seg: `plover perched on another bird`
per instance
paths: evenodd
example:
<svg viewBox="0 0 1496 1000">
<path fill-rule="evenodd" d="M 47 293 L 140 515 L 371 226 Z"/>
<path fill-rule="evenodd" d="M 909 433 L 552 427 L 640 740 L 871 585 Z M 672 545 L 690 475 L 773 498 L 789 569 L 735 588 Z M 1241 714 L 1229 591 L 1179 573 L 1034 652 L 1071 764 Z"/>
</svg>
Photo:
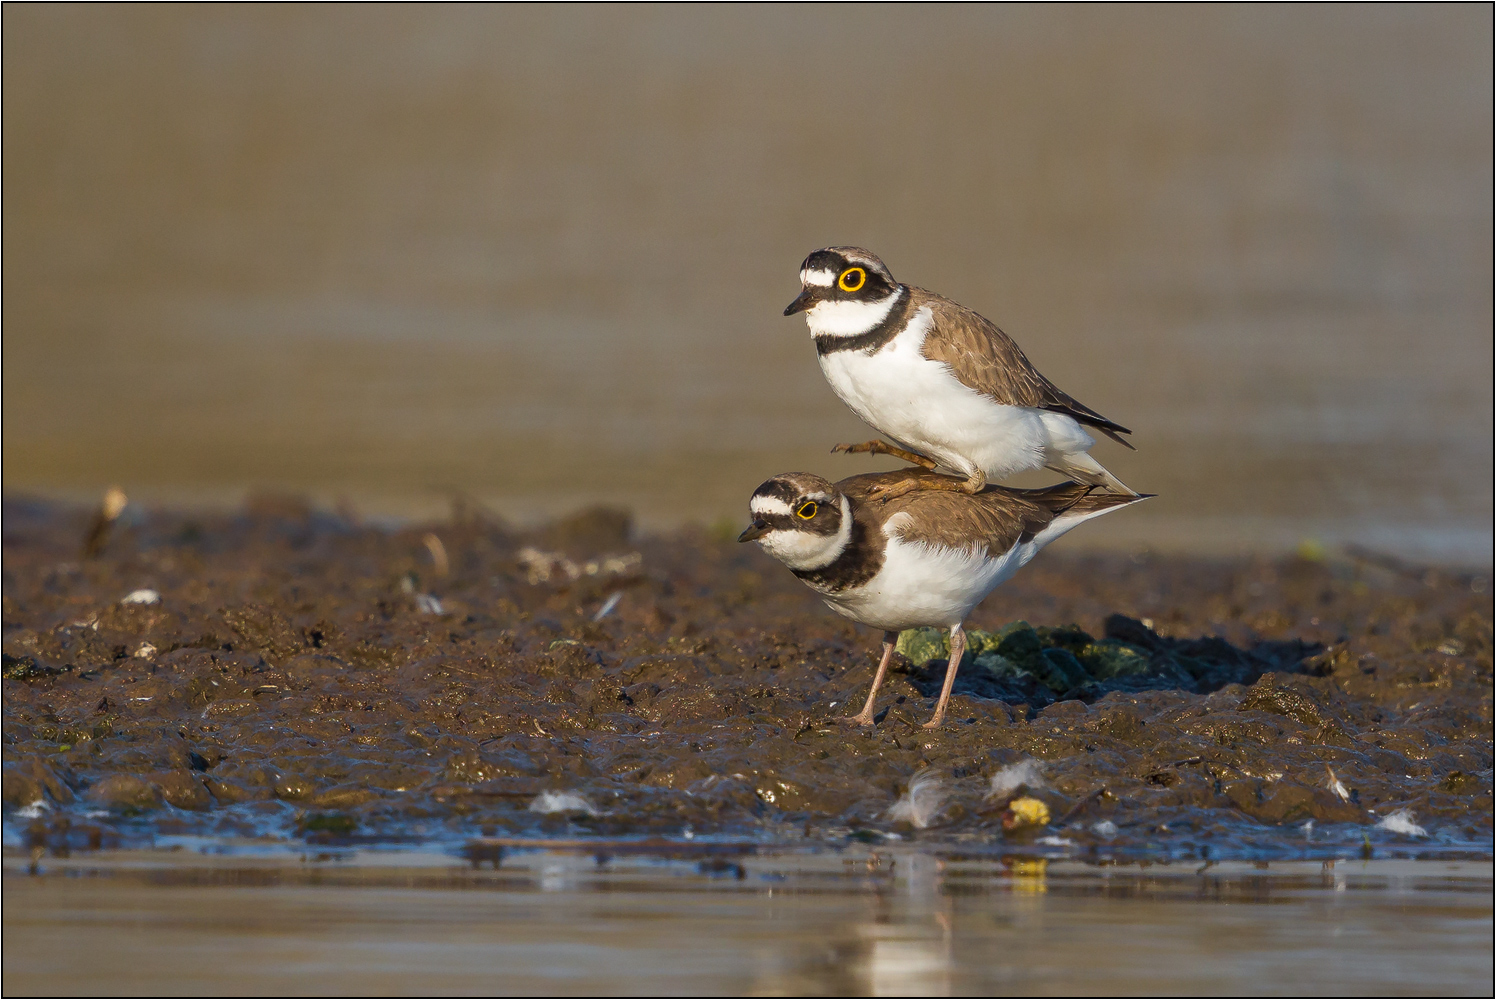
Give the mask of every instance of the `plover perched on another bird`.
<svg viewBox="0 0 1496 1000">
<path fill-rule="evenodd" d="M 856 475 L 835 484 L 809 473 L 786 473 L 761 484 L 750 499 L 751 525 L 740 534 L 739 542 L 754 541 L 793 571 L 836 612 L 856 622 L 884 630 L 882 658 L 864 709 L 848 721 L 872 726 L 874 701 L 890 662 L 899 630 L 932 626 L 951 630 L 950 663 L 929 729 L 941 725 L 965 645 L 962 622 L 982 599 L 1053 541 L 1083 521 L 1148 498 L 1144 495 L 1097 492 L 1093 486 L 1068 482 L 1044 489 L 1026 490 L 989 486 L 975 493 L 949 489 L 930 480 L 960 481 L 923 470 Z M 920 480 L 913 491 L 891 498 L 887 488 L 911 476 Z"/>
<path fill-rule="evenodd" d="M 1073 399 L 1040 374 L 1010 337 L 977 313 L 935 293 L 896 282 L 882 261 L 868 250 L 852 247 L 832 247 L 814 251 L 801 266 L 802 293 L 785 310 L 786 315 L 804 311 L 822 369 L 833 390 L 858 416 L 898 446 L 879 441 L 837 446 L 834 451 L 886 453 L 932 470 L 941 466 L 965 478 L 933 481 L 913 476 L 887 482 L 883 492 L 896 495 L 921 487 L 977 493 L 987 482 L 1046 467 L 1077 481 L 1127 495 L 1136 495 L 1087 453 L 1096 442 L 1086 428 L 1094 429 L 1131 448 L 1121 436 L 1132 432 Z"/>
</svg>

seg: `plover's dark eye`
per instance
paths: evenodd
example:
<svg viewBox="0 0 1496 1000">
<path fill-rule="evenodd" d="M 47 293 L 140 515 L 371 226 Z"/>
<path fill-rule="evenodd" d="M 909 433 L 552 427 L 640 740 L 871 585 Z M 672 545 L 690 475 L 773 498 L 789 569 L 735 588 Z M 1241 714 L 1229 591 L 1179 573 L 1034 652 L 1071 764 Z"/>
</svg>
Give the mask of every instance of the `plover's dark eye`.
<svg viewBox="0 0 1496 1000">
<path fill-rule="evenodd" d="M 806 501 L 796 512 L 797 516 L 803 519 L 813 519 L 816 515 L 819 506 L 813 501 Z"/>
<path fill-rule="evenodd" d="M 866 278 L 865 270 L 860 267 L 852 267 L 842 272 L 838 281 L 839 287 L 846 292 L 856 292 L 864 285 Z"/>
</svg>

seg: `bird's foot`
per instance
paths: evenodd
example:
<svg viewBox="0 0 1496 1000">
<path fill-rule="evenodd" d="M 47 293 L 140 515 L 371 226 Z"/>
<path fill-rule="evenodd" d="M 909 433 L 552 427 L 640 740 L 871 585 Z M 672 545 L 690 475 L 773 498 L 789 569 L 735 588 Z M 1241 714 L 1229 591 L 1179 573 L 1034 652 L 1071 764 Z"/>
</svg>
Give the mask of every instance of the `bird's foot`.
<svg viewBox="0 0 1496 1000">
<path fill-rule="evenodd" d="M 853 444 L 837 444 L 831 449 L 832 453 L 853 453 L 886 454 L 900 459 L 925 470 L 932 471 L 938 466 L 935 461 L 917 453 L 891 445 L 881 440 L 876 440 Z"/>
<path fill-rule="evenodd" d="M 922 475 L 916 474 L 893 483 L 872 486 L 869 490 L 869 498 L 881 501 L 891 500 L 917 490 L 932 491 L 958 492 L 973 495 L 981 492 L 986 486 L 985 477 L 975 476 L 964 480 L 950 475 Z"/>
<path fill-rule="evenodd" d="M 877 440 L 859 443 L 839 443 L 833 446 L 831 450 L 832 453 L 845 453 L 849 454 L 858 453 L 875 453 L 876 446 L 883 444 Z"/>
<path fill-rule="evenodd" d="M 868 493 L 869 499 L 880 502 L 884 502 L 901 497 L 922 487 L 921 480 L 912 477 L 889 483 L 881 483 L 870 487 Z"/>
</svg>

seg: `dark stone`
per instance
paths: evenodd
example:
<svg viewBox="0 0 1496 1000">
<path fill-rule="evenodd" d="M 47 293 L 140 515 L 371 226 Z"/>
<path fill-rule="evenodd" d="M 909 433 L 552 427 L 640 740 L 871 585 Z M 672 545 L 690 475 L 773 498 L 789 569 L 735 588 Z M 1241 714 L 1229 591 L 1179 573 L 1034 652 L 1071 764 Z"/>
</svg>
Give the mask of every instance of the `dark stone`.
<svg viewBox="0 0 1496 1000">
<path fill-rule="evenodd" d="M 1119 614 L 1112 614 L 1104 621 L 1104 634 L 1106 638 L 1114 639 L 1149 650 L 1161 649 L 1162 640 L 1153 630 L 1138 620 Z"/>
</svg>

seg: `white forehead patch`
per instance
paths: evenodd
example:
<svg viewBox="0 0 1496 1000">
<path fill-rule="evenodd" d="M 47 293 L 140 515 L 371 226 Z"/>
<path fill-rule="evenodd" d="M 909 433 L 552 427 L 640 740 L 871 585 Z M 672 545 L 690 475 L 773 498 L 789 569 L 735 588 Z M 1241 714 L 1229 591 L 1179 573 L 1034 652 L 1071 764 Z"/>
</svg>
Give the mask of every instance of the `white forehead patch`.
<svg viewBox="0 0 1496 1000">
<path fill-rule="evenodd" d="M 787 515 L 791 513 L 791 507 L 785 502 L 777 497 L 767 496 L 754 496 L 750 502 L 750 512 L 755 515 Z"/>
<path fill-rule="evenodd" d="M 818 269 L 812 270 L 808 269 L 801 272 L 802 284 L 807 286 L 828 287 L 832 285 L 835 280 L 835 274 L 828 270 Z"/>
</svg>

